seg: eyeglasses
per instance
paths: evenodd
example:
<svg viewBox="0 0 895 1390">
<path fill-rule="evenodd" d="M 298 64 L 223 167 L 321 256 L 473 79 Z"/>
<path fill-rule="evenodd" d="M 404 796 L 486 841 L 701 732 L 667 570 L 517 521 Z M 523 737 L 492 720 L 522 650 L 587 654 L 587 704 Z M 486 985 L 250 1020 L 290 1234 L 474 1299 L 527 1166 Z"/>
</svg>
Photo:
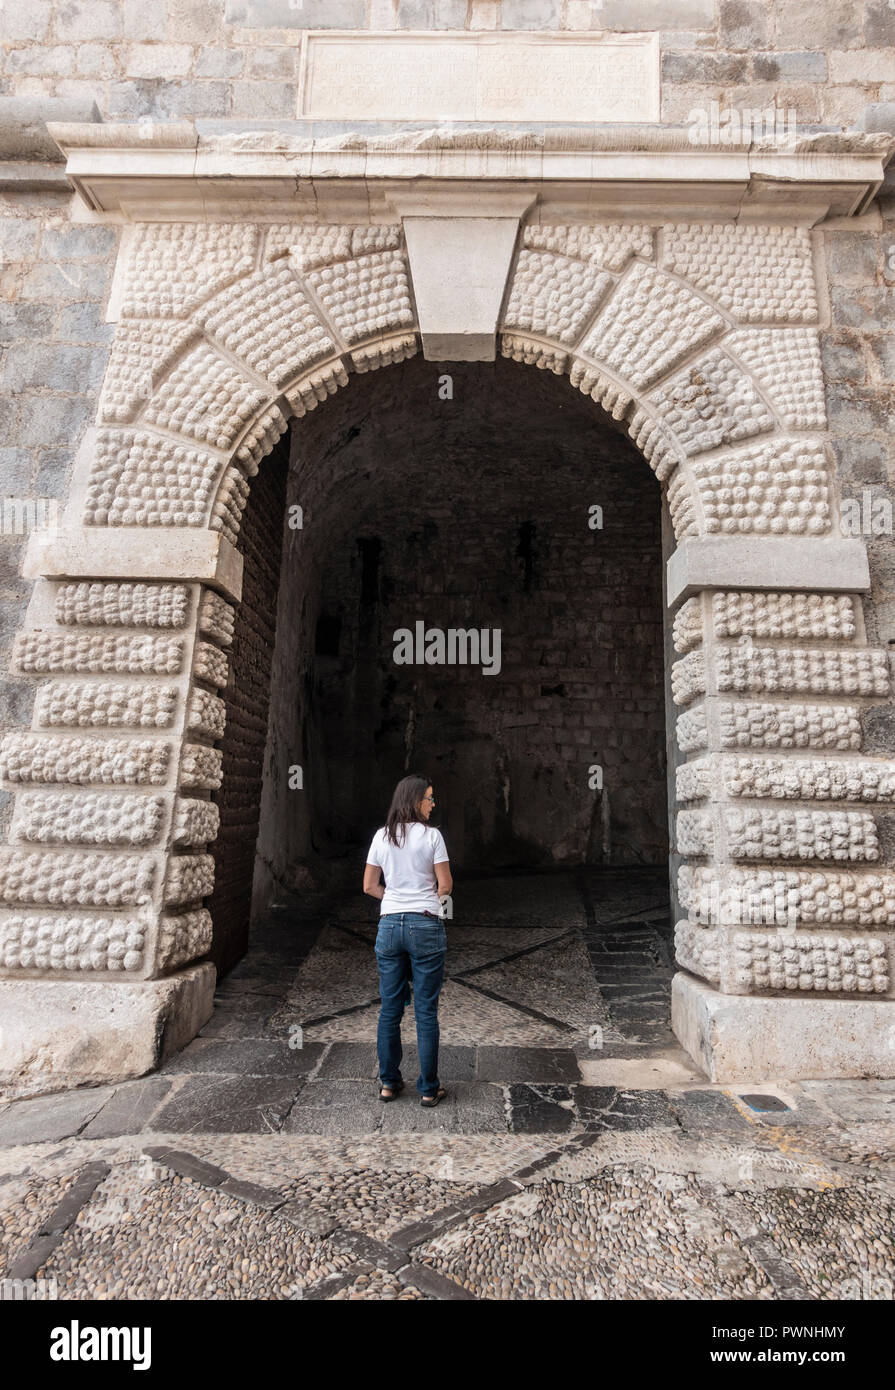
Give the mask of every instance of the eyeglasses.
<svg viewBox="0 0 895 1390">
<path fill-rule="evenodd" d="M 435 800 L 434 796 L 425 796 L 421 799 L 424 801 L 428 801 L 434 804 Z"/>
</svg>

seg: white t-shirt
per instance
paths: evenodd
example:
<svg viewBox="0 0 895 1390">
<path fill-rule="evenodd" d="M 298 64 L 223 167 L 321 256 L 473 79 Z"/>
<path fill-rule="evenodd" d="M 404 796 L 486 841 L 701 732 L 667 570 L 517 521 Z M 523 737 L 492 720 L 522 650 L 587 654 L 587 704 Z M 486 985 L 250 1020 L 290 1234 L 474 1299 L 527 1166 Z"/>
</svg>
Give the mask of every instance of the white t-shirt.
<svg viewBox="0 0 895 1390">
<path fill-rule="evenodd" d="M 403 826 L 403 843 L 397 846 L 388 840 L 385 826 L 373 838 L 366 862 L 382 869 L 386 887 L 381 903 L 380 914 L 412 912 L 430 912 L 440 916 L 440 908 L 434 864 L 448 862 L 448 854 L 442 834 L 438 829 L 413 821 Z"/>
</svg>

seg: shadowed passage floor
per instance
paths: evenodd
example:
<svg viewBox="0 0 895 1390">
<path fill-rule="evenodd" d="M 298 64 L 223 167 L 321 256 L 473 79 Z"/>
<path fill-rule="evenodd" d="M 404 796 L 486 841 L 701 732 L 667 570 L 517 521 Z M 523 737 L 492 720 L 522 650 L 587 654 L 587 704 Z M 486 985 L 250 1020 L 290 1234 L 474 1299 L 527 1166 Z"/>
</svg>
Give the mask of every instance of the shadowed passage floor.
<svg viewBox="0 0 895 1390">
<path fill-rule="evenodd" d="M 198 1038 L 162 1070 L 177 1086 L 154 1119 L 166 1127 L 349 1134 L 396 1128 L 442 1128 L 459 1132 L 533 1132 L 585 1127 L 613 1109 L 636 1059 L 668 1059 L 673 1068 L 687 1065 L 670 1031 L 671 930 L 665 870 L 585 870 L 476 879 L 456 888 L 448 931 L 446 978 L 440 1001 L 440 1076 L 450 1095 L 435 1112 L 416 1105 L 417 1055 L 412 1001 L 403 1020 L 405 1095 L 388 1107 L 377 1101 L 375 1041 L 379 1002 L 374 946 L 378 906 L 359 895 L 311 921 L 293 909 L 274 909 L 245 959 L 218 987 L 215 1014 Z"/>
</svg>

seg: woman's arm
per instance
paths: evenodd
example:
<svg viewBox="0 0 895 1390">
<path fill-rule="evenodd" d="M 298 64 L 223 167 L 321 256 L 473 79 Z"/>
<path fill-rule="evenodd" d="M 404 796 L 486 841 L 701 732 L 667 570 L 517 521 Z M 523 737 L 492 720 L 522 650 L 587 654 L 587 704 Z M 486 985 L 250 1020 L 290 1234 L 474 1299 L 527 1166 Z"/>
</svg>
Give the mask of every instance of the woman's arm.
<svg viewBox="0 0 895 1390">
<path fill-rule="evenodd" d="M 381 881 L 381 871 L 380 866 L 366 863 L 363 880 L 363 892 L 379 900 L 383 898 L 385 889 Z"/>
<path fill-rule="evenodd" d="M 441 898 L 451 893 L 453 884 L 449 861 L 434 864 L 434 869 L 436 877 L 438 897 Z"/>
</svg>

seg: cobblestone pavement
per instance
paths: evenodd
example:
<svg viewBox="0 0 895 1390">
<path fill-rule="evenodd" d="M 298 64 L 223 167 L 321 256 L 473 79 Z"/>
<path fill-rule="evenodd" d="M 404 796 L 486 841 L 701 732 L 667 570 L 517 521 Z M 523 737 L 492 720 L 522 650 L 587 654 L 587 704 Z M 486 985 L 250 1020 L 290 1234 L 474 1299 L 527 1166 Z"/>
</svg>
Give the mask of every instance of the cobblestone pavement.
<svg viewBox="0 0 895 1390">
<path fill-rule="evenodd" d="M 841 1081 L 710 1086 L 679 1049 L 668 1029 L 668 920 L 661 879 L 652 875 L 581 875 L 508 880 L 465 889 L 464 919 L 449 926 L 449 976 L 442 1013 L 442 1077 L 451 1094 L 435 1111 L 422 1110 L 413 1094 L 414 1050 L 404 1053 L 408 1089 L 396 1103 L 381 1105 L 375 1087 L 375 968 L 371 947 L 375 919 L 347 908 L 315 925 L 277 913 L 250 955 L 220 986 L 216 1014 L 200 1037 L 156 1075 L 134 1081 L 0 1104 L 0 1280 L 35 1280 L 35 1295 L 79 1299 L 626 1299 L 892 1299 L 895 1294 L 895 1082 Z"/>
</svg>

